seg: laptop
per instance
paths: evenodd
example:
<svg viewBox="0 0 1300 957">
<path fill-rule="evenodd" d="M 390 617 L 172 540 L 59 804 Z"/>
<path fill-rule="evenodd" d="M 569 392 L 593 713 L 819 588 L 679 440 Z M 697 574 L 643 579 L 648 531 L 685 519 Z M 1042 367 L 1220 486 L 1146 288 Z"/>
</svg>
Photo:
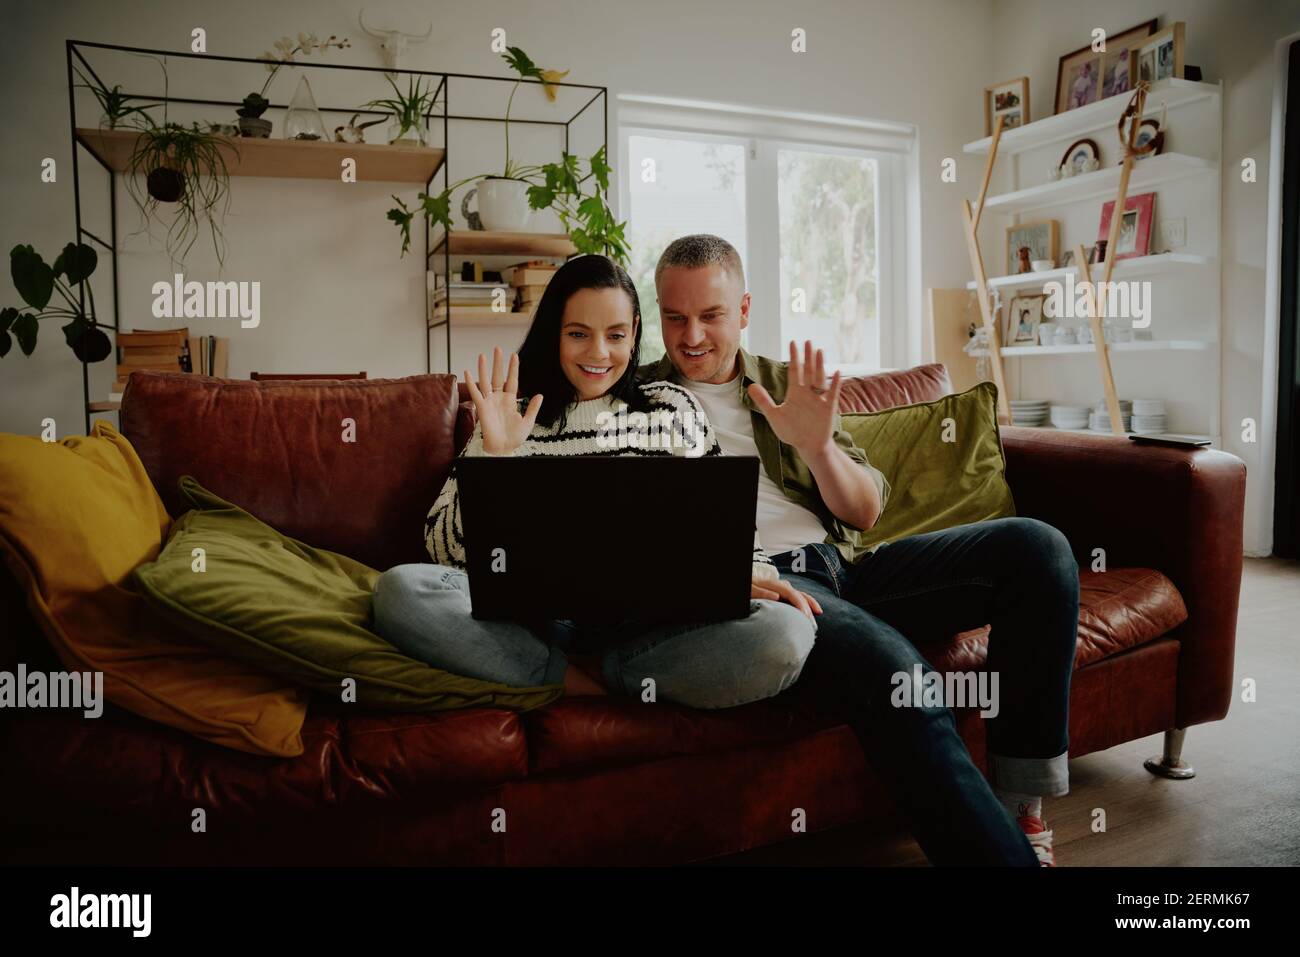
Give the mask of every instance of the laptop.
<svg viewBox="0 0 1300 957">
<path fill-rule="evenodd" d="M 626 620 L 698 622 L 742 618 L 749 614 L 759 461 L 755 456 L 671 457 L 592 456 L 580 457 L 527 456 L 523 457 L 461 457 L 455 460 L 473 617 L 524 621 L 569 620 L 584 624 L 608 624 Z"/>
</svg>

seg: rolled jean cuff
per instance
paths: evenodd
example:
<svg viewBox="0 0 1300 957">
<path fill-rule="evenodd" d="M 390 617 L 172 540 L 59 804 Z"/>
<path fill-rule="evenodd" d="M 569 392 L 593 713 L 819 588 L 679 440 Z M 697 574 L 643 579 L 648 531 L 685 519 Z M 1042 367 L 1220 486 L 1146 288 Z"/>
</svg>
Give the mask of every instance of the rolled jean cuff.
<svg viewBox="0 0 1300 957">
<path fill-rule="evenodd" d="M 993 786 L 999 790 L 1043 797 L 1054 797 L 1068 794 L 1068 751 L 1048 759 L 1007 757 L 988 752 L 987 758 Z"/>
</svg>

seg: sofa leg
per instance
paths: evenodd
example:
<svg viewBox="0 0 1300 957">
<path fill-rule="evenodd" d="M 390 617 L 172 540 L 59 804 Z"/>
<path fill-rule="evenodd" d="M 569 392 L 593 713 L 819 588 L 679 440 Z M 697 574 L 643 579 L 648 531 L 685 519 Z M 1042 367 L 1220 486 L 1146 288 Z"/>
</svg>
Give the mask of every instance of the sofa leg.
<svg viewBox="0 0 1300 957">
<path fill-rule="evenodd" d="M 1187 779 L 1195 776 L 1195 769 L 1182 761 L 1181 755 L 1186 729 L 1172 729 L 1164 733 L 1164 754 L 1159 758 L 1149 758 L 1144 763 L 1144 768 L 1155 775 L 1172 779 Z"/>
</svg>

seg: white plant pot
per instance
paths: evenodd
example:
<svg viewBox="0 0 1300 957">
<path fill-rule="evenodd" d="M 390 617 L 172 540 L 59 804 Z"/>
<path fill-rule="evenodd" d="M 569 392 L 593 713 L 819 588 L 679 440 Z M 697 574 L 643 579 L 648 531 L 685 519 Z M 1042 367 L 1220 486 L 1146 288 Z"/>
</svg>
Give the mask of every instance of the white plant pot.
<svg viewBox="0 0 1300 957">
<path fill-rule="evenodd" d="M 486 230 L 526 232 L 531 230 L 533 215 L 527 199 L 528 182 L 508 179 L 483 179 L 477 185 L 477 202 L 480 219 Z"/>
</svg>

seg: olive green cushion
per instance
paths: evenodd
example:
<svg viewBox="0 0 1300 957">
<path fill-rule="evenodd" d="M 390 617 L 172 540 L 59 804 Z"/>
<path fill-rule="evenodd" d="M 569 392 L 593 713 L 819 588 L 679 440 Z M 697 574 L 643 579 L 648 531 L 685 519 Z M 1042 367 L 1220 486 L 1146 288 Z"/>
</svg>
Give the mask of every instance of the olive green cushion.
<svg viewBox="0 0 1300 957">
<path fill-rule="evenodd" d="M 358 707 L 422 712 L 480 705 L 525 710 L 549 703 L 564 694 L 561 684 L 521 689 L 451 674 L 409 657 L 371 631 L 373 588 L 379 572 L 345 556 L 309 546 L 283 535 L 240 508 L 203 489 L 191 476 L 183 476 L 178 482 L 183 499 L 193 507 L 174 522 L 158 558 L 134 568 L 133 577 L 149 602 L 193 636 L 250 664 L 342 701 L 345 678 L 355 678 Z M 194 549 L 204 549 L 205 570 L 196 571 Z"/>
<path fill-rule="evenodd" d="M 843 413 L 843 427 L 890 481 L 891 495 L 876 525 L 862 534 L 860 555 L 872 546 L 907 536 L 1015 514 L 1014 500 L 1005 478 L 1005 463 L 996 414 L 997 388 L 992 382 L 983 382 L 964 392 L 945 396 L 937 400 L 868 413 Z"/>
</svg>

